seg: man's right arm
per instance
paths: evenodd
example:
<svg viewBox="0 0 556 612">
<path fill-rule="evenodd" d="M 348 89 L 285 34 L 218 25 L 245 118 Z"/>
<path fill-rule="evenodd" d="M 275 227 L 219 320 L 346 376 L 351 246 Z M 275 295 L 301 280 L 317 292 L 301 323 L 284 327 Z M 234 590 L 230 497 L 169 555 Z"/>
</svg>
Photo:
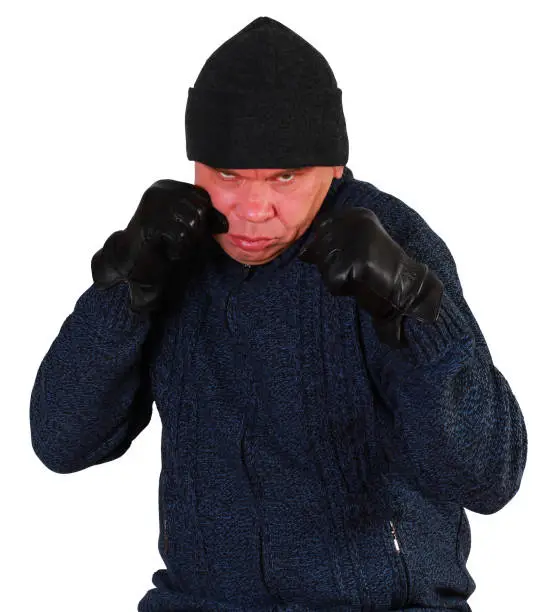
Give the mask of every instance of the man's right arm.
<svg viewBox="0 0 556 612">
<path fill-rule="evenodd" d="M 32 446 L 39 459 L 51 470 L 58 473 L 71 473 L 118 458 L 126 452 L 131 443 L 151 420 L 153 399 L 150 387 L 145 349 L 151 324 L 150 318 L 140 316 L 129 309 L 129 288 L 124 282 L 101 291 L 92 285 L 78 299 L 73 312 L 65 319 L 58 334 L 41 363 L 32 389 L 30 405 L 30 419 Z"/>
<path fill-rule="evenodd" d="M 170 179 L 162 179 L 154 183 L 145 191 L 137 209 L 126 229 L 113 232 L 91 260 L 93 284 L 78 300 L 73 311 L 66 319 L 39 368 L 31 395 L 30 418 L 33 449 L 42 462 L 54 472 L 70 473 L 120 457 L 151 420 L 153 400 L 149 374 L 152 314 L 165 308 L 170 288 L 176 286 L 174 272 L 183 279 L 193 268 L 196 255 L 203 250 L 203 244 L 210 234 L 228 232 L 227 218 L 213 206 L 209 193 L 199 186 Z"/>
</svg>

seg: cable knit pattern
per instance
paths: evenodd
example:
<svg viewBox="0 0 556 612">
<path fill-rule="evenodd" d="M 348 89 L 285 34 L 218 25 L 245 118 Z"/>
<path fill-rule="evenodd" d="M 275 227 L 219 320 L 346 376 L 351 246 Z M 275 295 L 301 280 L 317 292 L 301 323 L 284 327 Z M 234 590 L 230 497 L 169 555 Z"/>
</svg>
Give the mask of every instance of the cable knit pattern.
<svg viewBox="0 0 556 612">
<path fill-rule="evenodd" d="M 371 316 L 360 309 L 353 298 L 329 295 L 316 268 L 297 259 L 300 247 L 313 236 L 313 228 L 271 262 L 249 269 L 228 257 L 215 242 L 190 276 L 175 274 L 165 312 L 149 319 L 128 311 L 129 293 L 124 283 L 101 292 L 92 285 L 80 296 L 40 365 L 31 395 L 30 416 L 32 446 L 43 463 L 54 472 L 70 473 L 119 458 L 150 421 L 154 399 L 162 421 L 159 552 L 166 568 L 154 571 L 152 587 L 139 602 L 138 612 L 250 611 L 471 611 L 468 601 L 476 586 L 466 567 L 472 541 L 465 509 L 491 514 L 504 506 L 517 493 L 526 461 L 527 437 L 523 416 L 506 380 L 493 364 L 484 338 L 466 302 L 449 249 L 412 208 L 367 182 L 356 180 L 347 167 L 341 179 L 334 179 L 318 215 L 352 206 L 366 206 L 375 212 L 385 228 L 407 253 L 432 268 L 446 286 L 438 318 L 433 324 L 404 318 L 408 347 L 396 350 L 379 342 Z"/>
<path fill-rule="evenodd" d="M 404 462 L 404 472 L 413 471 L 421 486 L 437 498 L 456 502 L 475 512 L 489 514 L 500 510 L 518 490 L 526 461 L 527 433 L 522 413 L 507 381 L 494 365 L 484 337 L 464 297 L 454 260 L 446 244 L 424 222 L 408 243 L 406 251 L 435 271 L 445 286 L 438 319 L 435 323 L 424 323 L 407 317 L 403 322 L 410 347 L 398 349 L 382 346 L 374 360 L 374 367 L 384 393 L 389 399 L 391 409 L 398 417 L 398 424 L 403 442 L 397 446 L 400 461 Z M 415 397 L 418 393 L 422 399 L 419 410 L 415 410 Z M 431 236 L 428 241 L 423 241 L 422 235 Z M 367 317 L 366 324 L 373 325 Z"/>
</svg>

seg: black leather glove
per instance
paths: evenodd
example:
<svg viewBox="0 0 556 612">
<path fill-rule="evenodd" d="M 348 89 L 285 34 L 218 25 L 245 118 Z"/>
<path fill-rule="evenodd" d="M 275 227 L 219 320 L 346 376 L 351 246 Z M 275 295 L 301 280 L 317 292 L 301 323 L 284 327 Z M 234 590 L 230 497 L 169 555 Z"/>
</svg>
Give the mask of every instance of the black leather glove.
<svg viewBox="0 0 556 612">
<path fill-rule="evenodd" d="M 328 217 L 317 226 L 314 240 L 300 250 L 299 257 L 302 261 L 317 265 L 327 288 L 333 295 L 350 295 L 355 297 L 360 305 L 372 315 L 375 329 L 380 340 L 394 348 L 407 347 L 407 342 L 402 332 L 402 316 L 412 317 L 425 322 L 433 322 L 437 319 L 443 292 L 443 284 L 434 272 L 426 265 L 411 259 L 386 231 L 375 213 L 363 207 L 354 207 Z"/>
<path fill-rule="evenodd" d="M 102 290 L 120 282 L 127 282 L 129 286 L 131 310 L 137 313 L 152 312 L 160 303 L 166 282 L 175 263 L 192 257 L 195 252 L 211 234 L 228 232 L 227 218 L 214 207 L 206 190 L 198 186 L 170 179 L 163 179 L 156 182 L 145 191 L 137 209 L 125 230 L 119 230 L 110 235 L 103 247 L 92 257 L 91 266 L 94 285 Z"/>
</svg>

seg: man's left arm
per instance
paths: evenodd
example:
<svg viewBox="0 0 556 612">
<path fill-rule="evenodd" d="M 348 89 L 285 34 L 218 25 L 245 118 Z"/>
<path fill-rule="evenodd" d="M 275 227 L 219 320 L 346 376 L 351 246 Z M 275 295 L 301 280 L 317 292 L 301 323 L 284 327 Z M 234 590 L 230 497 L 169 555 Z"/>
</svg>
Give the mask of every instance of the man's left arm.
<svg viewBox="0 0 556 612">
<path fill-rule="evenodd" d="M 411 317 L 402 317 L 402 325 L 406 346 L 395 348 L 377 340 L 375 327 L 371 315 L 363 308 L 359 309 L 362 338 L 368 350 L 368 369 L 393 412 L 401 445 L 394 448 L 395 458 L 401 467 L 412 469 L 420 484 L 437 498 L 456 502 L 474 512 L 489 514 L 498 511 L 514 496 L 519 488 L 527 457 L 527 434 L 523 416 L 509 384 L 493 363 L 486 341 L 464 297 L 453 256 L 444 241 L 424 223 L 404 246 L 404 250 L 412 259 L 428 266 L 443 283 L 443 293 L 435 322 L 424 321 Z"/>
<path fill-rule="evenodd" d="M 514 496 L 519 488 L 527 457 L 527 434 L 522 413 L 507 381 L 494 365 L 484 337 L 463 295 L 454 260 L 446 244 L 418 214 L 410 238 L 403 240 L 403 248 L 388 233 L 374 212 L 364 207 L 355 207 L 326 217 L 318 226 L 314 240 L 302 248 L 299 257 L 304 262 L 317 265 L 327 288 L 333 295 L 354 296 L 359 307 L 359 320 L 368 371 L 384 404 L 389 408 L 393 429 L 385 433 L 387 442 L 394 441 L 389 451 L 395 468 L 416 478 L 422 488 L 435 498 L 455 502 L 475 512 L 489 514 L 498 511 Z"/>
</svg>

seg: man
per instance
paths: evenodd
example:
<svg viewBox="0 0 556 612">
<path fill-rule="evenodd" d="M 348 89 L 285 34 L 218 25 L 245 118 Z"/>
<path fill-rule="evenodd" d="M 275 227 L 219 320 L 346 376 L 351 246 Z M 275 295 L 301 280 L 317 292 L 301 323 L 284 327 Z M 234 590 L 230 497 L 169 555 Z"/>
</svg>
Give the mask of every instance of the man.
<svg viewBox="0 0 556 612">
<path fill-rule="evenodd" d="M 348 143 L 339 90 L 329 64 L 317 50 L 280 22 L 260 16 L 211 54 L 189 94 L 186 112 L 187 155 L 195 164 L 195 186 L 171 180 L 156 181 L 145 193 L 127 228 L 112 234 L 92 259 L 93 284 L 79 299 L 40 366 L 31 400 L 32 447 L 50 469 L 65 474 L 119 458 L 151 420 L 153 399 L 162 421 L 162 464 L 159 493 L 160 523 L 159 550 L 167 569 L 154 572 L 153 585 L 137 606 L 140 612 L 175 612 L 189 610 L 446 610 L 471 611 L 467 601 L 476 586 L 465 565 L 470 551 L 470 530 L 465 508 L 484 514 L 497 512 L 518 492 L 526 461 L 527 437 L 523 416 L 508 383 L 494 365 L 483 335 L 466 302 L 450 250 L 419 215 L 400 200 L 355 177 L 347 165 Z"/>
</svg>

